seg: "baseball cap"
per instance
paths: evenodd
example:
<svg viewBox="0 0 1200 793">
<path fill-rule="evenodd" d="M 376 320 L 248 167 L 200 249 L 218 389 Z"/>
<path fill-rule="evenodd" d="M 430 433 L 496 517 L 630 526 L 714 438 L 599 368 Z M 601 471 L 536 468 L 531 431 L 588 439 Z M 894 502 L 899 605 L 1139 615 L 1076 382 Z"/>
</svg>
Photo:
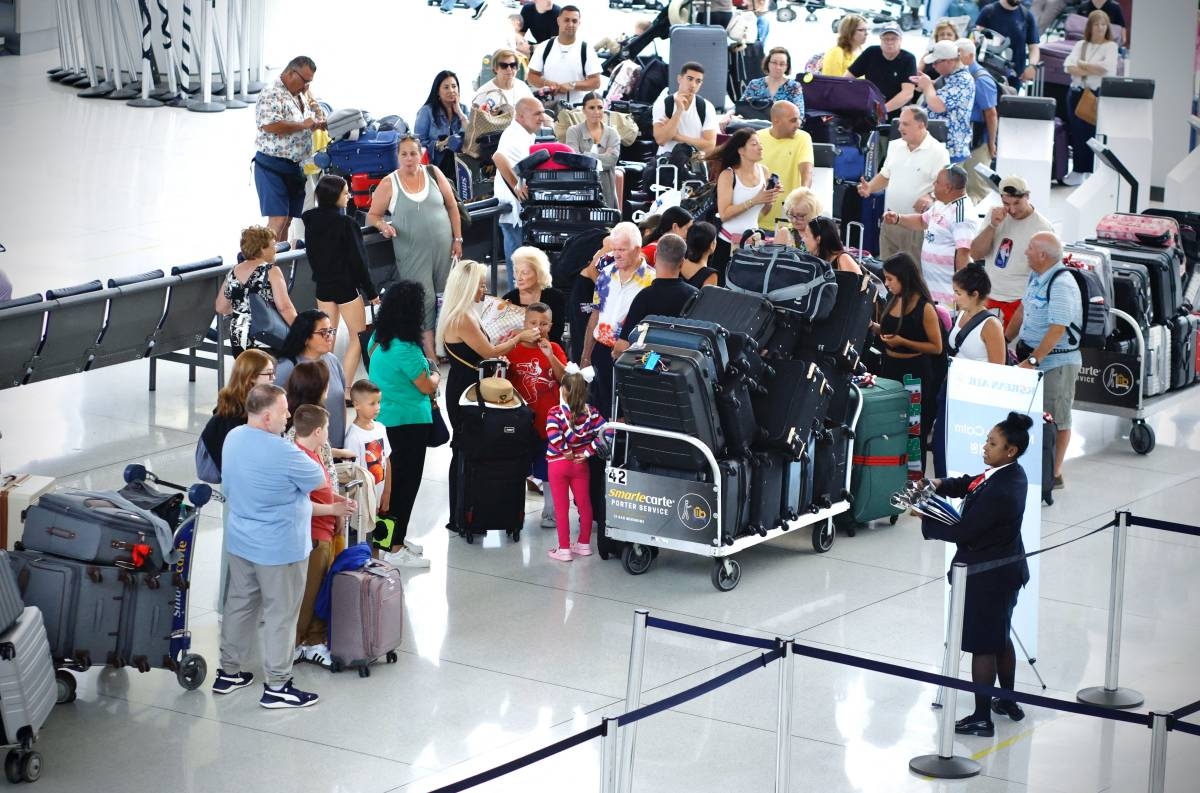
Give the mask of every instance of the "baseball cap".
<svg viewBox="0 0 1200 793">
<path fill-rule="evenodd" d="M 902 31 L 898 23 L 893 21 L 885 24 L 879 29 L 878 34 L 881 37 L 888 34 L 893 34 L 897 36 L 902 36 Z"/>
<path fill-rule="evenodd" d="M 1003 178 L 1000 182 L 998 188 L 1002 194 L 1013 196 L 1021 196 L 1028 195 L 1030 191 L 1025 180 L 1019 176 L 1014 175 Z"/>
<path fill-rule="evenodd" d="M 947 41 L 943 40 L 935 43 L 930 52 L 924 59 L 924 63 L 931 64 L 937 61 L 950 59 L 955 60 L 959 58 L 959 51 L 957 45 L 954 41 Z"/>
</svg>

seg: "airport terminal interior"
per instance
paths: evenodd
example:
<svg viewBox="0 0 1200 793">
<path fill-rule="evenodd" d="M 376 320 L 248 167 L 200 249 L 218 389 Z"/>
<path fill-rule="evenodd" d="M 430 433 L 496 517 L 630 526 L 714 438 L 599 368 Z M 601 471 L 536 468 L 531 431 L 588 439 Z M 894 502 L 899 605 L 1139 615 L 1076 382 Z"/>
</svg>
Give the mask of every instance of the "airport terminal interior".
<svg viewBox="0 0 1200 793">
<path fill-rule="evenodd" d="M 541 500 L 531 496 L 519 544 L 495 531 L 470 545 L 445 529 L 448 447 L 429 454 L 409 535 L 423 545 L 430 569 L 404 569 L 405 635 L 397 663 L 376 665 L 368 678 L 297 664 L 296 685 L 321 693 L 318 706 L 288 713 L 260 709 L 253 694 L 214 698 L 208 685 L 185 692 L 169 671 L 95 668 L 80 675 L 77 701 L 56 706 L 41 733 L 42 791 L 272 790 L 341 793 L 418 793 L 441 787 L 581 731 L 623 711 L 634 609 L 666 619 L 762 638 L 788 637 L 811 646 L 935 672 L 942 661 L 946 560 L 943 543 L 923 541 L 918 520 L 879 521 L 817 555 L 803 530 L 741 552 L 742 582 L 727 594 L 712 588 L 709 559 L 664 550 L 646 575 L 630 576 L 617 561 L 591 556 L 565 566 L 546 559 L 555 533 L 538 527 Z M 19 295 L 219 256 L 233 259 L 241 229 L 261 221 L 249 166 L 254 150 L 254 108 L 207 114 L 81 97 L 45 77 L 59 57 L 53 52 L 0 56 L 0 244 L 0 264 Z M 936 749 L 935 687 L 820 660 L 797 658 L 790 751 L 793 792 L 970 791 L 974 793 L 1120 793 L 1145 789 L 1151 734 L 1143 727 L 1031 706 L 1019 724 L 997 716 L 995 738 L 958 736 L 954 752 L 979 761 L 983 773 L 963 781 L 933 780 L 909 772 L 908 759 Z M 193 448 L 216 402 L 216 373 L 162 363 L 151 393 L 146 360 L 0 391 L 0 470 L 54 476 L 56 486 L 116 489 L 126 464 L 141 464 L 170 482 L 194 481 Z M 265 58 L 274 75 L 293 55 L 308 54 L 318 65 L 312 91 L 331 104 L 412 119 L 438 69 L 453 68 L 468 87 L 479 74 L 481 57 L 501 44 L 513 9 L 493 0 L 477 22 L 461 7 L 448 16 L 418 0 L 356 0 L 342 3 L 268 2 Z M 1158 445 L 1146 456 L 1131 451 L 1127 419 L 1078 411 L 1062 488 L 1041 512 L 1043 546 L 1072 539 L 1106 523 L 1117 510 L 1189 525 L 1200 524 L 1200 398 L 1191 397 L 1149 417 Z M 632 790 L 658 793 L 772 790 L 776 776 L 776 665 L 639 723 Z M 1119 681 L 1145 694 L 1143 711 L 1175 709 L 1200 698 L 1195 659 L 1200 656 L 1200 537 L 1134 527 L 1129 534 Z M 1112 533 L 1106 531 L 1041 555 L 1036 671 L 1018 654 L 1017 689 L 1065 700 L 1104 679 Z M 652 629 L 646 647 L 642 703 L 653 702 L 747 662 L 760 650 Z M 216 604 L 222 508 L 215 500 L 202 509 L 192 586 L 193 647 L 217 669 L 219 625 Z M 478 788 L 489 791 L 597 790 L 602 744 L 591 741 Z M 788 47 L 797 65 L 832 44 L 833 9 L 771 26 L 768 43 Z M 1173 731 L 1169 742 L 1167 791 L 1195 791 L 1200 779 L 1200 738 Z M 590 40 L 629 32 L 639 14 L 583 0 L 580 37 Z M 1072 188 L 1055 185 L 1046 214 L 1056 217 Z M 926 38 L 906 31 L 904 47 L 921 54 Z M 960 695 L 958 713 L 968 713 L 970 696 Z"/>
</svg>

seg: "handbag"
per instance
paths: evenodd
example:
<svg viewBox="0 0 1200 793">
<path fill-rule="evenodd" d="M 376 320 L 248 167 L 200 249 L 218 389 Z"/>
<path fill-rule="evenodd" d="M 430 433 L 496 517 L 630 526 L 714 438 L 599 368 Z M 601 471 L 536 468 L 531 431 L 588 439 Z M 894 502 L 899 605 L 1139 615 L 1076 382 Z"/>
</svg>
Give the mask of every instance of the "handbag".
<svg viewBox="0 0 1200 793">
<path fill-rule="evenodd" d="M 637 123 L 629 113 L 609 110 L 605 114 L 605 124 L 613 127 L 623 145 L 628 146 L 638 139 L 640 131 Z M 584 114 L 582 109 L 571 108 L 560 110 L 553 125 L 556 139 L 561 142 L 565 142 L 568 129 L 584 121 Z"/>
<path fill-rule="evenodd" d="M 1075 116 L 1080 120 L 1090 125 L 1096 125 L 1097 121 L 1098 101 L 1098 96 L 1089 88 L 1085 86 L 1078 102 L 1075 108 Z"/>
<path fill-rule="evenodd" d="M 456 197 L 455 201 L 460 220 L 460 231 L 464 236 L 471 226 L 472 220 L 467 209 L 462 201 Z M 428 179 L 433 180 L 434 184 L 437 184 L 437 173 L 433 166 L 426 165 Z"/>
<path fill-rule="evenodd" d="M 289 331 L 289 326 L 272 302 L 268 301 L 260 291 L 254 290 L 247 294 L 250 318 L 249 333 L 250 338 L 272 349 L 281 349 Z"/>
<path fill-rule="evenodd" d="M 212 484 L 221 484 L 221 473 L 202 438 L 197 441 L 194 453 L 194 459 L 197 478 L 201 481 Z"/>
<path fill-rule="evenodd" d="M 444 445 L 449 442 L 450 438 L 449 430 L 436 399 L 431 399 L 432 405 L 432 420 L 430 429 L 426 444 L 427 447 L 434 448 Z"/>
<path fill-rule="evenodd" d="M 490 133 L 501 132 L 511 124 L 514 118 L 514 108 L 509 105 L 500 91 L 490 91 L 485 95 L 490 98 L 483 106 L 473 106 L 468 120 L 461 152 L 470 156 L 481 159 L 482 151 L 479 138 Z M 491 98 L 493 94 L 499 100 L 493 104 Z"/>
</svg>

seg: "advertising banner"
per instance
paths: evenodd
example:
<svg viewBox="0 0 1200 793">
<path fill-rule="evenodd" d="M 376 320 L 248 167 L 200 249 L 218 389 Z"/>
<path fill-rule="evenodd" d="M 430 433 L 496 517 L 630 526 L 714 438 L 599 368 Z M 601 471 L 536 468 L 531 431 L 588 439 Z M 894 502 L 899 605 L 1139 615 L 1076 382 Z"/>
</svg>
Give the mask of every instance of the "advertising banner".
<svg viewBox="0 0 1200 793">
<path fill-rule="evenodd" d="M 611 466 L 606 472 L 607 523 L 614 528 L 670 539 L 709 544 L 717 536 L 716 519 L 717 501 L 715 484 L 645 473 Z"/>
</svg>

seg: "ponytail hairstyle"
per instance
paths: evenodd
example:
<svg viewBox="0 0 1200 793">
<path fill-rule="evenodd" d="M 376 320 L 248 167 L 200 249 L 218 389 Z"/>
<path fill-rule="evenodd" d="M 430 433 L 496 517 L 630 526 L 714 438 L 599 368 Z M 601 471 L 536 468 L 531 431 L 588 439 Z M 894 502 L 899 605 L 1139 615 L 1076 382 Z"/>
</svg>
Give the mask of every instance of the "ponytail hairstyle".
<svg viewBox="0 0 1200 793">
<path fill-rule="evenodd" d="M 561 384 L 561 394 L 569 414 L 568 419 L 571 423 L 584 419 L 588 413 L 587 398 L 589 385 L 581 373 L 575 372 L 564 374 Z"/>
<path fill-rule="evenodd" d="M 1010 412 L 1006 418 L 994 427 L 1003 435 L 1007 444 L 1017 449 L 1017 458 L 1024 454 L 1030 444 L 1029 431 L 1033 425 L 1033 419 L 1024 413 Z"/>
</svg>

